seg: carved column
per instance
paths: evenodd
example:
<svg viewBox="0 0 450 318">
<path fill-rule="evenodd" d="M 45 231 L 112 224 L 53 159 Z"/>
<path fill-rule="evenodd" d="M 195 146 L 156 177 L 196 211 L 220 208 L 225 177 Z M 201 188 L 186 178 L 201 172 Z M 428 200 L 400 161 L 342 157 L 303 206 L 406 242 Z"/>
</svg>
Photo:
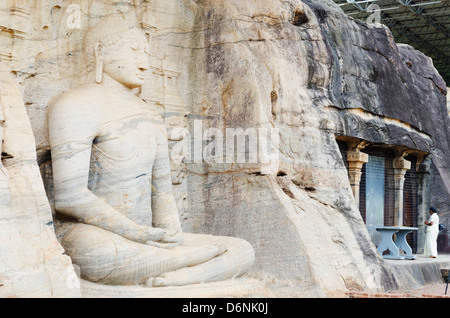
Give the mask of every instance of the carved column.
<svg viewBox="0 0 450 318">
<path fill-rule="evenodd" d="M 361 170 L 364 164 L 368 162 L 369 156 L 366 154 L 356 150 L 357 151 L 347 151 L 347 159 L 349 166 L 349 178 L 352 189 L 357 206 L 359 207 L 359 201 L 360 183 L 362 174 Z"/>
<path fill-rule="evenodd" d="M 402 157 L 397 157 L 393 160 L 394 178 L 394 207 L 395 211 L 394 216 L 394 226 L 403 226 L 403 197 L 404 183 L 406 171 L 411 168 L 411 162 L 407 160 Z"/>
</svg>

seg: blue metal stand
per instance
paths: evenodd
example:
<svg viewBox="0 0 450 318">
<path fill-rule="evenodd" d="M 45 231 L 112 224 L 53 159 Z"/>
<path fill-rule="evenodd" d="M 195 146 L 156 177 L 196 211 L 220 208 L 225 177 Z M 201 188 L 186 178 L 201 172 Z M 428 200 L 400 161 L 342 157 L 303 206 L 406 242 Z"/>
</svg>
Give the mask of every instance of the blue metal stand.
<svg viewBox="0 0 450 318">
<path fill-rule="evenodd" d="M 406 236 L 414 230 L 419 230 L 416 228 L 410 227 L 388 226 L 383 227 L 377 227 L 376 230 L 382 234 L 382 240 L 377 249 L 383 258 L 390 259 L 415 259 L 416 257 L 412 254 L 412 250 L 406 240 Z M 393 235 L 396 234 L 397 238 L 395 242 L 393 240 Z M 406 255 L 400 255 L 400 250 L 404 251 Z M 387 250 L 389 250 L 389 254 L 382 255 Z"/>
</svg>

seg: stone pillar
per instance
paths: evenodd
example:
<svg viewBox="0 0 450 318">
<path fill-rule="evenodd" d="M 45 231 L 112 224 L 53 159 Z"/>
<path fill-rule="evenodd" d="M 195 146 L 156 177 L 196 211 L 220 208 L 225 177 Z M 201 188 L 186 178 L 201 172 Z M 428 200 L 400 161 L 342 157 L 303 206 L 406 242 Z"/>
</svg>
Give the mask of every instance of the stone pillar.
<svg viewBox="0 0 450 318">
<path fill-rule="evenodd" d="M 369 156 L 366 154 L 356 150 L 357 151 L 347 151 L 347 159 L 349 166 L 349 178 L 352 189 L 357 206 L 359 207 L 359 201 L 360 183 L 362 174 L 361 170 L 364 164 L 368 162 Z"/>
<path fill-rule="evenodd" d="M 406 171 L 411 168 L 411 162 L 406 160 L 402 157 L 397 157 L 393 160 L 394 178 L 394 226 L 403 226 L 403 190 Z"/>
</svg>

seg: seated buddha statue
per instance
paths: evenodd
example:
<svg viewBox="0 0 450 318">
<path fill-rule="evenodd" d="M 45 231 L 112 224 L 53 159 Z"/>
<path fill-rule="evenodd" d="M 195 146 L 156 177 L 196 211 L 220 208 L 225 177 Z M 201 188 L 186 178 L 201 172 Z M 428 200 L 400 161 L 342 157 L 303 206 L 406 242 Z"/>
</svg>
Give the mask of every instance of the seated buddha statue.
<svg viewBox="0 0 450 318">
<path fill-rule="evenodd" d="M 164 121 L 154 109 L 139 97 L 139 90 L 144 83 L 144 75 L 148 68 L 148 42 L 142 31 L 119 16 L 108 16 L 87 31 L 84 50 L 86 59 L 92 74 L 92 81 L 63 93 L 49 108 L 48 115 L 55 201 L 57 220 L 55 224 L 58 239 L 73 263 L 79 266 L 82 278 L 91 282 L 112 285 L 132 285 L 143 284 L 150 287 L 172 286 L 221 281 L 240 276 L 246 273 L 254 263 L 255 256 L 252 246 L 243 239 L 197 234 L 183 233 L 172 189 L 167 133 Z"/>
</svg>

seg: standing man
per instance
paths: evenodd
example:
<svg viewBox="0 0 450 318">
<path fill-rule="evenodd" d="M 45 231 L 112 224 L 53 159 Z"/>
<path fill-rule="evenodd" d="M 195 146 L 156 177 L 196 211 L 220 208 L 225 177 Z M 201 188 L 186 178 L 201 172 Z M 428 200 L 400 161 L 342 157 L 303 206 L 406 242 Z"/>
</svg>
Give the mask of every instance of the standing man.
<svg viewBox="0 0 450 318">
<path fill-rule="evenodd" d="M 423 223 L 427 226 L 426 229 L 426 239 L 425 244 L 424 255 L 432 258 L 436 258 L 438 253 L 437 252 L 437 239 L 439 231 L 439 218 L 437 214 L 436 208 L 432 207 L 430 209 L 430 216 L 429 220 L 428 220 Z"/>
</svg>

